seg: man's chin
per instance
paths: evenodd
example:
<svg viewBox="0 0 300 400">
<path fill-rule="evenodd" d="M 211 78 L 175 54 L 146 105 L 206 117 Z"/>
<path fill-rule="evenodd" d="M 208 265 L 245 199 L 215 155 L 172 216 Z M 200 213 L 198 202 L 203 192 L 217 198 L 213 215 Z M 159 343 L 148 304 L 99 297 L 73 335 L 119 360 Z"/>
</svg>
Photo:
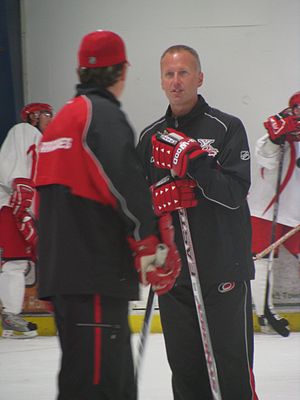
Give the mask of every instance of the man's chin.
<svg viewBox="0 0 300 400">
<path fill-rule="evenodd" d="M 176 104 L 183 101 L 183 95 L 180 93 L 171 93 L 169 97 L 169 101 Z"/>
</svg>

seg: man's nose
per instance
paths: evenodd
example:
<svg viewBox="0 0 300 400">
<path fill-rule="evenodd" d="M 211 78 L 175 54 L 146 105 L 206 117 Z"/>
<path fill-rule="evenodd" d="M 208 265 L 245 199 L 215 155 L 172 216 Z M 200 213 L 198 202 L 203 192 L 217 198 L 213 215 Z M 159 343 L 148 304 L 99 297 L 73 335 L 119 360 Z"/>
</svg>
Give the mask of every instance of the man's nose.
<svg viewBox="0 0 300 400">
<path fill-rule="evenodd" d="M 175 84 L 180 83 L 181 79 L 180 80 L 180 75 L 178 73 L 174 73 L 173 78 L 173 83 Z"/>
</svg>

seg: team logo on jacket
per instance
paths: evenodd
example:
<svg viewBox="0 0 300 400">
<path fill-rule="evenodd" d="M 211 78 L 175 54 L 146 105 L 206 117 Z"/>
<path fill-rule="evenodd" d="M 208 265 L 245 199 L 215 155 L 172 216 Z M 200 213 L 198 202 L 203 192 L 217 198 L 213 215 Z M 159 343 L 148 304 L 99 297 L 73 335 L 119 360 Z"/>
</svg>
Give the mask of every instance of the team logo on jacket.
<svg viewBox="0 0 300 400">
<path fill-rule="evenodd" d="M 197 139 L 202 149 L 207 151 L 208 152 L 208 156 L 210 156 L 214 157 L 218 154 L 219 150 L 211 145 L 215 142 L 215 139 Z"/>
<path fill-rule="evenodd" d="M 250 159 L 250 152 L 246 150 L 245 151 L 241 151 L 240 156 L 241 160 L 246 161 Z"/>
<path fill-rule="evenodd" d="M 230 291 L 234 289 L 235 285 L 235 282 L 224 282 L 220 284 L 219 283 L 218 290 L 221 293 L 225 293 Z"/>
</svg>

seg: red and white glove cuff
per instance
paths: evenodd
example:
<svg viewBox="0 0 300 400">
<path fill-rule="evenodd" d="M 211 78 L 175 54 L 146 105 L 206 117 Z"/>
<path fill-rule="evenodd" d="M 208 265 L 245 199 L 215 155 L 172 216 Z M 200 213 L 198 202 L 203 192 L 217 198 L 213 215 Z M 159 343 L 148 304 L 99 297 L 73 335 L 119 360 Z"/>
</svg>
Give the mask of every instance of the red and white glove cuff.
<svg viewBox="0 0 300 400">
<path fill-rule="evenodd" d="M 155 214 L 159 216 L 163 213 L 168 213 L 182 208 L 186 208 L 195 207 L 197 204 L 197 200 L 195 194 L 194 189 L 197 185 L 195 181 L 191 179 L 184 179 L 174 180 L 170 177 L 167 177 L 162 180 L 162 185 L 159 181 L 156 185 L 152 185 L 150 188 L 152 194 L 152 198 L 154 210 Z"/>
</svg>

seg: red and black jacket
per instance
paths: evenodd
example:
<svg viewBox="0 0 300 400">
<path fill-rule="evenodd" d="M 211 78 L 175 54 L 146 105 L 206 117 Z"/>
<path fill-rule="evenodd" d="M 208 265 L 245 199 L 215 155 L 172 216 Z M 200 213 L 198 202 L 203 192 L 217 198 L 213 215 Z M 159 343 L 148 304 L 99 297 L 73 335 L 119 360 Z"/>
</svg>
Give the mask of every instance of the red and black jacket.
<svg viewBox="0 0 300 400">
<path fill-rule="evenodd" d="M 120 104 L 110 92 L 97 88 L 78 85 L 78 94 L 60 110 L 44 133 L 40 147 L 35 182 L 40 194 L 39 225 L 39 279 L 40 297 L 44 298 L 58 294 L 73 294 L 94 293 L 130 299 L 138 298 L 138 281 L 127 239 L 128 234 L 138 240 L 156 232 L 156 219 L 153 213 L 150 194 L 138 156 L 134 147 L 134 134 L 121 109 Z"/>
</svg>

